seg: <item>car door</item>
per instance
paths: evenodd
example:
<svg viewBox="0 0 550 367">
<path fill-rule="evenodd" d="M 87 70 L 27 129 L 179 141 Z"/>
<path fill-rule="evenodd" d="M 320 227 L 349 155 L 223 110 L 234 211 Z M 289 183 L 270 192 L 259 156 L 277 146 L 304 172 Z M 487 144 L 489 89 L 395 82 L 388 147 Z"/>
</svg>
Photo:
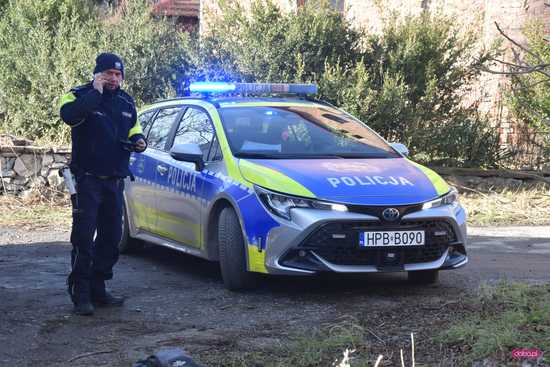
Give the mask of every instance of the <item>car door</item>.
<svg viewBox="0 0 550 367">
<path fill-rule="evenodd" d="M 134 225 L 138 230 L 143 230 L 158 235 L 162 235 L 162 231 L 158 224 L 158 211 L 157 198 L 161 187 L 156 183 L 159 167 L 160 158 L 165 151 L 167 142 L 174 123 L 183 110 L 182 106 L 172 106 L 158 109 L 144 131 L 146 135 L 148 143 L 148 148 L 144 153 L 136 154 L 131 166 L 136 179 L 132 185 L 134 188 L 131 194 L 131 199 L 129 205 Z"/>
<path fill-rule="evenodd" d="M 153 214 L 156 209 L 153 196 L 150 192 L 151 188 L 148 183 L 154 175 L 153 168 L 151 162 L 146 153 L 134 153 L 131 154 L 129 161 L 129 167 L 133 177 L 126 181 L 125 190 L 126 205 L 128 209 L 127 213 L 135 228 L 139 230 L 150 230 L 154 222 L 154 218 Z M 138 118 L 145 136 L 149 130 L 156 114 L 158 110 L 154 109 L 139 114 Z"/>
<path fill-rule="evenodd" d="M 174 160 L 168 152 L 159 157 L 166 173 L 158 178 L 158 183 L 164 188 L 157 198 L 159 217 L 159 224 L 165 232 L 168 238 L 188 246 L 198 248 L 202 247 L 201 215 L 203 208 L 203 193 L 204 173 L 196 170 L 194 163 Z M 179 144 L 198 144 L 202 151 L 204 160 L 208 161 L 211 146 L 215 136 L 213 125 L 207 112 L 199 107 L 193 106 L 188 106 L 173 132 L 173 138 L 170 143 L 170 147 Z"/>
</svg>

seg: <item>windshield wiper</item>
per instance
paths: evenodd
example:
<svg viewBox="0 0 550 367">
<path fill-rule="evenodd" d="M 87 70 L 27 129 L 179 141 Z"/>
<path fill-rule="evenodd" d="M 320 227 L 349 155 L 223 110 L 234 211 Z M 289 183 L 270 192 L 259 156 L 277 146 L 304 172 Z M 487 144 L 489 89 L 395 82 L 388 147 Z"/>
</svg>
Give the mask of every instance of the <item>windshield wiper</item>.
<svg viewBox="0 0 550 367">
<path fill-rule="evenodd" d="M 363 159 L 388 158 L 392 158 L 390 155 L 386 154 L 379 154 L 357 153 L 335 153 L 333 154 L 327 154 L 326 156 L 330 157 L 343 158 L 352 158 Z"/>
<path fill-rule="evenodd" d="M 319 159 L 342 158 L 336 155 L 328 154 L 300 154 L 278 153 L 274 154 L 270 153 L 250 152 L 238 152 L 233 155 L 238 158 L 246 158 L 269 159 Z"/>
<path fill-rule="evenodd" d="M 240 158 L 249 158 L 268 159 L 274 159 L 289 158 L 285 156 L 286 155 L 267 153 L 251 152 L 238 152 L 234 154 L 235 157 Z"/>
<path fill-rule="evenodd" d="M 251 152 L 238 152 L 234 154 L 236 158 L 269 159 L 335 159 L 358 158 L 356 159 L 383 158 L 393 158 L 388 155 L 373 154 L 357 153 L 345 153 L 323 154 L 289 154 L 273 153 Z"/>
</svg>

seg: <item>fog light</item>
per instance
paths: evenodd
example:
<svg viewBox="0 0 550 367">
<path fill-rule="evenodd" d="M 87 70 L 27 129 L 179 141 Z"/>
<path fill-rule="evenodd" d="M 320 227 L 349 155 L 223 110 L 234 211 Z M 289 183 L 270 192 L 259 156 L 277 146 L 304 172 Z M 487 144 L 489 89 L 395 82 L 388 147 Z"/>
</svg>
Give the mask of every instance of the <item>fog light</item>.
<svg viewBox="0 0 550 367">
<path fill-rule="evenodd" d="M 348 211 L 347 206 L 339 204 L 332 204 L 331 207 L 332 210 L 342 212 L 346 212 Z"/>
</svg>

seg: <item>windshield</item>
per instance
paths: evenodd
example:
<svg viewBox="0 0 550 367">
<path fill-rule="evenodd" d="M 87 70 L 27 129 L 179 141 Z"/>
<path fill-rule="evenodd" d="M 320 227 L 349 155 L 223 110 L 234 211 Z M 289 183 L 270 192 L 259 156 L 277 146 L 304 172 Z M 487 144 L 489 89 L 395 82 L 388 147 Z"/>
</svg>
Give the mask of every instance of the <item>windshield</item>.
<svg viewBox="0 0 550 367">
<path fill-rule="evenodd" d="M 401 157 L 389 145 L 371 130 L 361 123 L 341 111 L 330 107 L 310 106 L 292 106 L 288 107 L 270 106 L 258 107 L 223 107 L 219 109 L 223 124 L 232 152 L 236 157 L 247 158 L 301 159 L 308 158 L 390 158 Z"/>
</svg>

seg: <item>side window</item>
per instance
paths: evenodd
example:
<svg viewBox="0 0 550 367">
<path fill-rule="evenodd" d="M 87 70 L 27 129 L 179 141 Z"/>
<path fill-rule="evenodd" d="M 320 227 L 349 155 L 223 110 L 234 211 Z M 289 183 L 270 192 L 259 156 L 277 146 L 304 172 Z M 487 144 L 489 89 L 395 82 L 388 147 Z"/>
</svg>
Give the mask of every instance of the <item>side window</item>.
<svg viewBox="0 0 550 367">
<path fill-rule="evenodd" d="M 206 112 L 197 108 L 189 107 L 186 111 L 177 128 L 173 144 L 198 144 L 203 153 L 204 160 L 208 161 L 210 149 L 215 136 L 214 129 L 209 117 Z"/>
<path fill-rule="evenodd" d="M 219 144 L 218 140 L 215 136 L 214 139 L 211 145 L 207 160 L 206 161 L 208 162 L 219 161 L 223 159 L 223 156 L 221 152 L 221 148 Z"/>
<path fill-rule="evenodd" d="M 142 131 L 146 137 L 148 133 L 151 126 L 151 120 L 156 110 L 153 110 L 142 113 L 138 116 L 138 120 L 142 128 Z"/>
<path fill-rule="evenodd" d="M 149 147 L 155 149 L 164 150 L 170 132 L 173 124 L 177 115 L 181 111 L 181 107 L 175 107 L 171 108 L 161 109 L 152 123 L 150 130 L 147 137 Z"/>
</svg>

